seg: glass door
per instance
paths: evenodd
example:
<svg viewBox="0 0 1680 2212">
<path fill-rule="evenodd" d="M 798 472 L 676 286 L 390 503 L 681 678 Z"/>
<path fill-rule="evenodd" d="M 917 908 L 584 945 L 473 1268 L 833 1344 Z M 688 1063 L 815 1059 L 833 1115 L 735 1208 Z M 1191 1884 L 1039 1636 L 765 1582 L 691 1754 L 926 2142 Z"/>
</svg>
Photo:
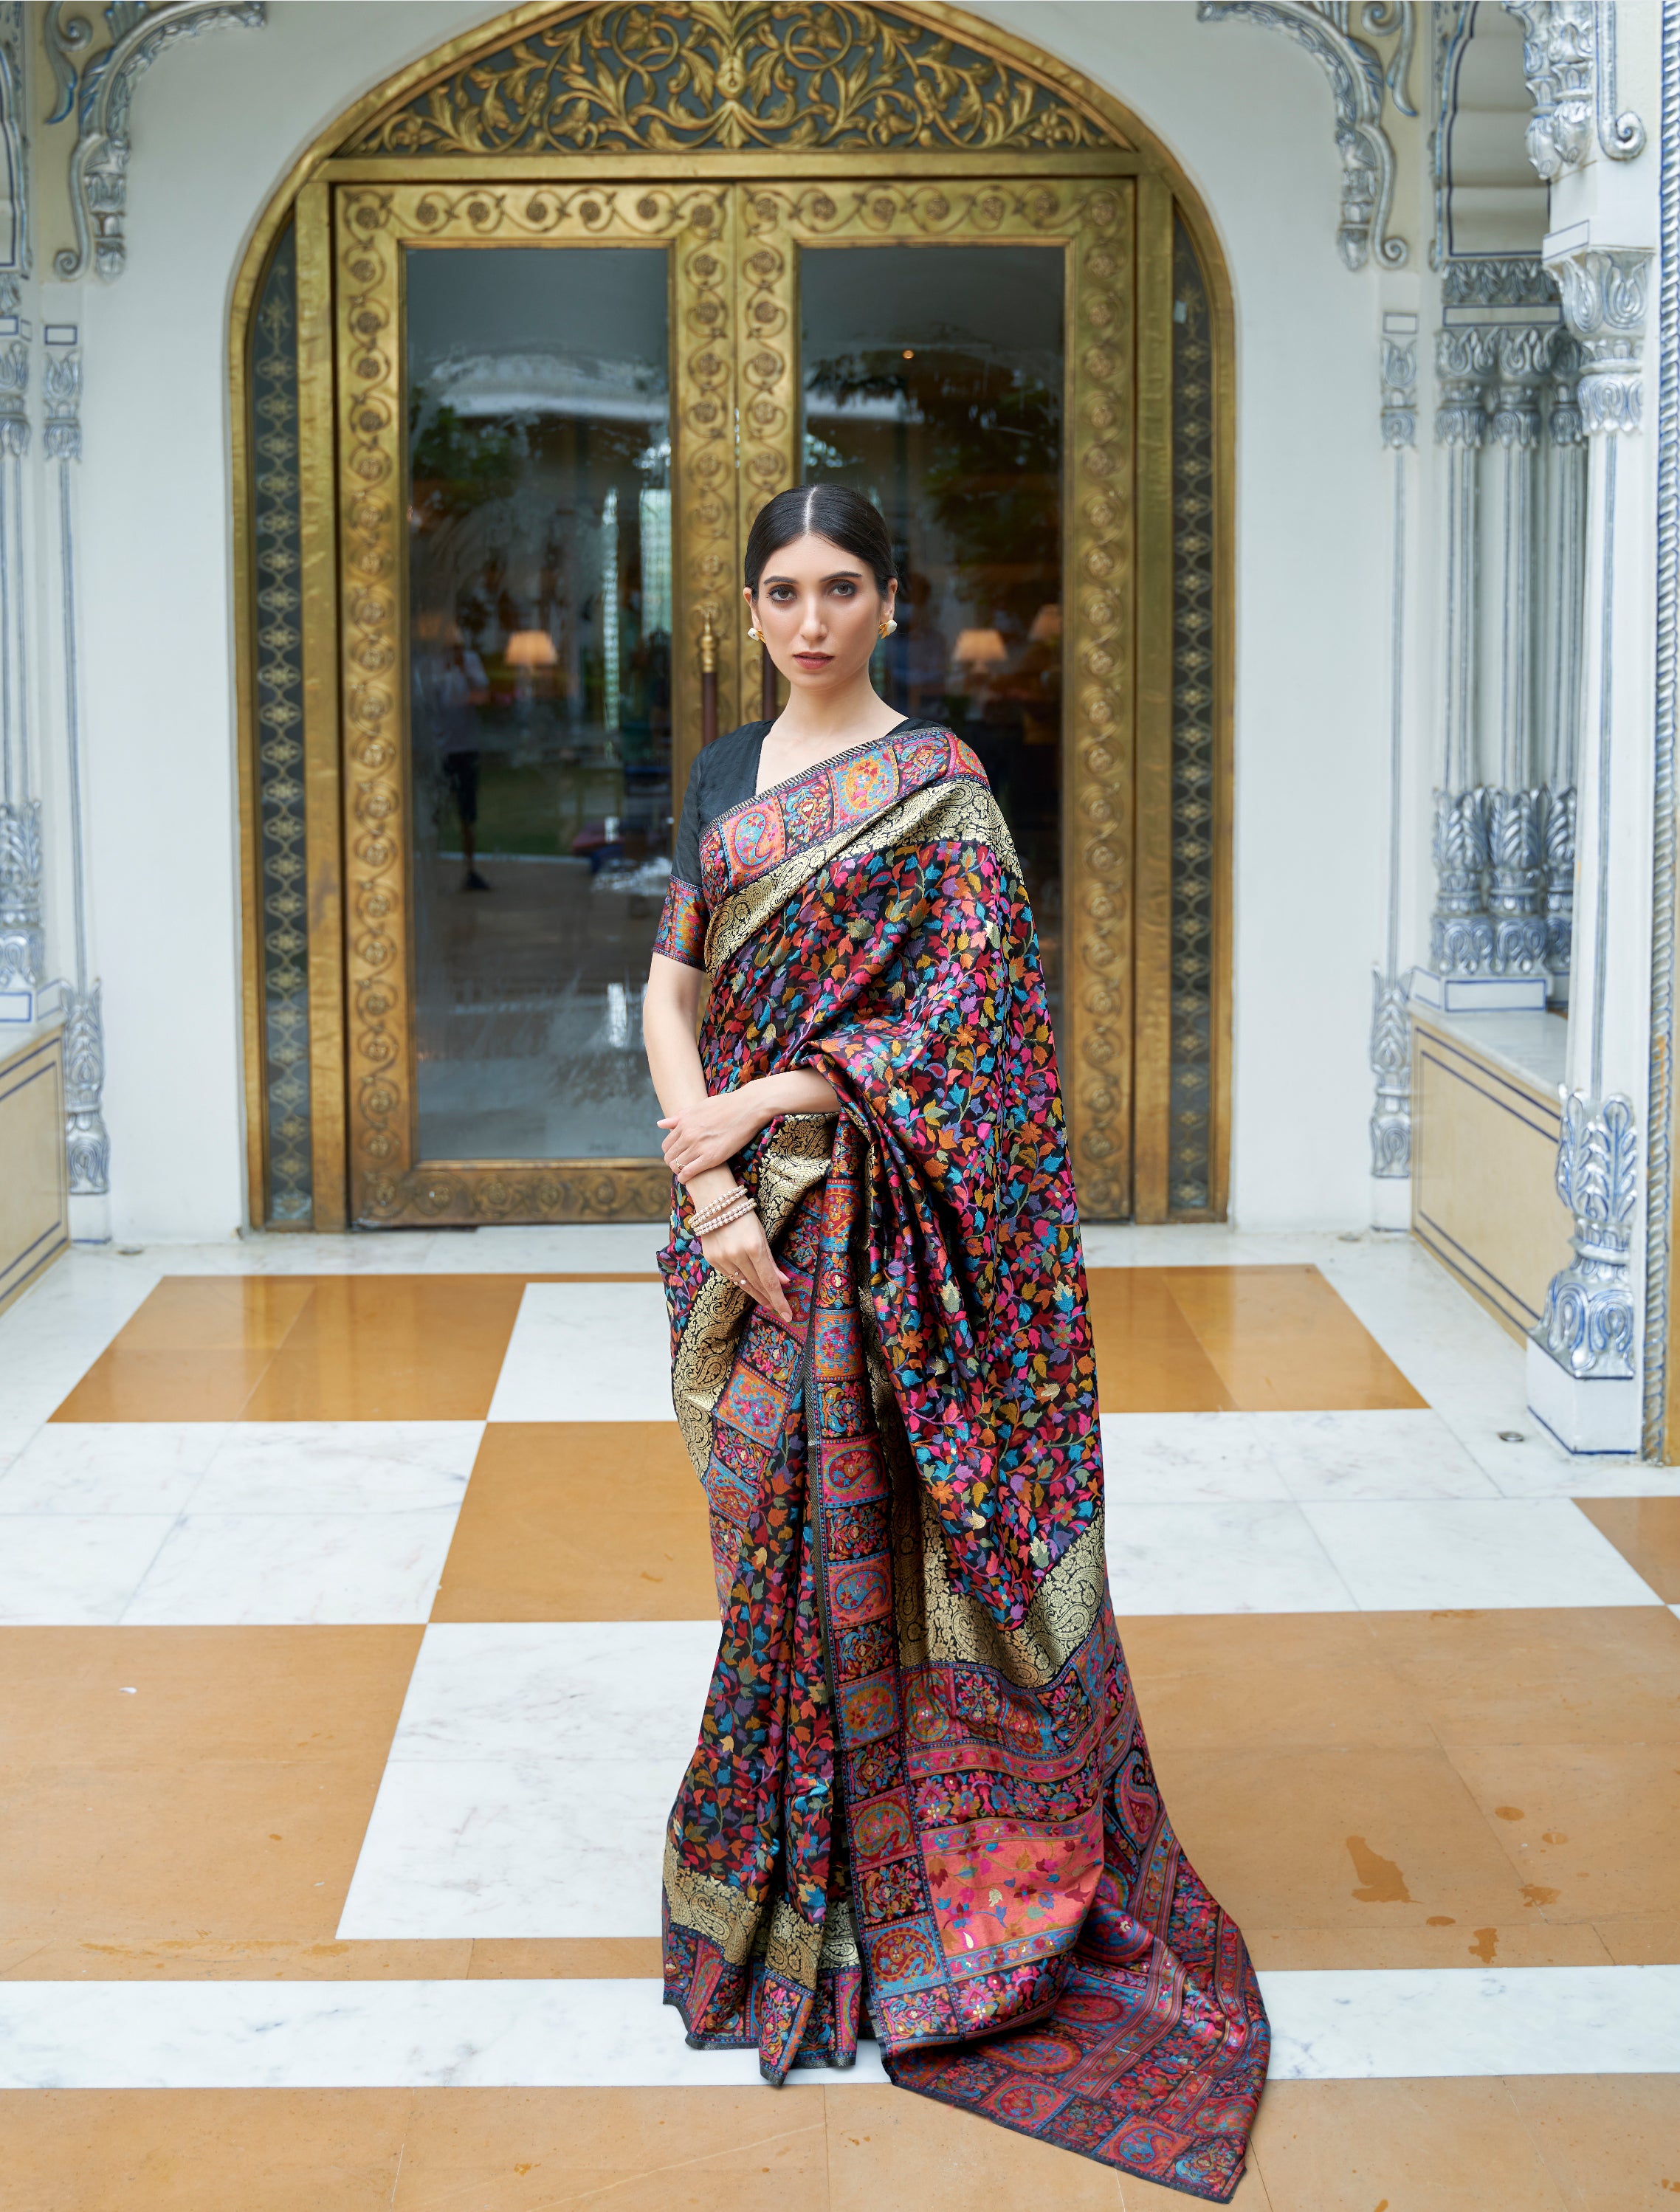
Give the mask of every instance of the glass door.
<svg viewBox="0 0 1680 2212">
<path fill-rule="evenodd" d="M 983 757 L 1022 856 L 1050 981 L 1082 1206 L 1098 1219 L 1131 1210 L 1134 1022 L 1147 1016 L 1164 918 L 1135 817 L 1171 699 L 1171 474 L 1165 412 L 1153 442 L 1136 436 L 1140 362 L 1153 359 L 1161 410 L 1169 405 L 1171 199 L 1145 179 L 1074 178 L 879 183 L 344 184 L 332 206 L 345 931 L 346 1145 L 350 1218 L 365 1224 L 658 1218 L 669 1196 L 640 1042 L 640 999 L 670 859 L 673 811 L 702 735 L 703 672 L 714 662 L 720 729 L 758 711 L 766 684 L 737 596 L 744 535 L 765 500 L 801 477 L 837 477 L 868 492 L 889 521 L 903 574 L 899 630 L 878 655 L 876 681 L 895 705 L 953 723 Z M 1166 581 L 1166 620 L 1152 623 L 1139 569 Z"/>
<path fill-rule="evenodd" d="M 335 196 L 348 1018 L 348 1146 L 352 1218 L 365 1224 L 655 1217 L 669 1190 L 641 1041 L 641 997 L 670 866 L 674 790 L 693 750 L 673 741 L 697 720 L 697 656 L 673 645 L 695 628 L 696 578 L 716 621 L 715 581 L 736 560 L 727 192 L 714 189 L 526 190 L 344 187 Z"/>
</svg>

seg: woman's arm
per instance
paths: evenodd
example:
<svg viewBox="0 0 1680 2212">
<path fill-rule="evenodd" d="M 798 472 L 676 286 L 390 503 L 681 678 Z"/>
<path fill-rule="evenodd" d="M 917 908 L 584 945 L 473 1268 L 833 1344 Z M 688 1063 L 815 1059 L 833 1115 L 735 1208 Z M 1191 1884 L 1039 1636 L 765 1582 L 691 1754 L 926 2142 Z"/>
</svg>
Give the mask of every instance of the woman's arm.
<svg viewBox="0 0 1680 2212">
<path fill-rule="evenodd" d="M 702 971 L 655 953 L 643 1002 L 643 1031 L 650 1072 L 664 1114 L 664 1158 L 699 1208 L 721 1195 L 735 1182 L 728 1162 L 776 1115 L 794 1111 L 838 1112 L 838 1098 L 822 1077 L 800 1070 L 764 1078 L 714 1098 L 708 1097 L 695 1035 Z M 732 1277 L 791 1327 L 792 1316 L 762 1224 L 755 1212 L 701 1239 L 707 1264 Z"/>
</svg>

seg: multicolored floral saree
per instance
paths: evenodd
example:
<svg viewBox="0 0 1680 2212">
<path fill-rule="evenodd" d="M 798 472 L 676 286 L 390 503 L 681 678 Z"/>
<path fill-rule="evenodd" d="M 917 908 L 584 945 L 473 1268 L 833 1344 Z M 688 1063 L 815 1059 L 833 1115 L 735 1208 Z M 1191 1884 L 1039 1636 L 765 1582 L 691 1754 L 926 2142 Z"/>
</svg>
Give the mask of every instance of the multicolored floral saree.
<svg viewBox="0 0 1680 2212">
<path fill-rule="evenodd" d="M 723 1632 L 697 1747 L 670 1820 L 664 1875 L 665 1988 L 697 2048 L 756 2047 L 770 2081 L 796 2066 L 849 2064 L 861 2032 L 873 2032 L 894 2082 L 1192 2196 L 1226 2203 L 1237 2187 L 1268 2061 L 1268 2025 L 1243 1939 L 1181 1853 L 1157 1788 L 1107 1593 L 1097 1384 L 1075 1201 L 1037 939 L 1010 836 L 973 751 L 946 730 L 896 732 L 733 808 L 704 832 L 698 885 L 672 882 L 658 949 L 709 972 L 700 1051 L 709 1091 L 794 1066 L 820 1072 L 843 1103 L 840 1117 L 782 1116 L 737 1160 L 789 1283 L 792 1333 L 706 1267 L 681 1194 L 662 1261 L 673 1334 L 676 1413 L 706 1492 Z"/>
</svg>

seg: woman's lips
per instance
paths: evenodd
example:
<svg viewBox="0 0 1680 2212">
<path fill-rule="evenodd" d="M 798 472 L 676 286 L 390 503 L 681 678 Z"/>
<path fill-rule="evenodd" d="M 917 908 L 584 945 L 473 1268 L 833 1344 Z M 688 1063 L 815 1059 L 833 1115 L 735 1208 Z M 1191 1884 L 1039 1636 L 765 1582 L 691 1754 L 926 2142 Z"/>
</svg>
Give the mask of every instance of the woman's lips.
<svg viewBox="0 0 1680 2212">
<path fill-rule="evenodd" d="M 792 657 L 801 665 L 814 667 L 828 665 L 833 657 L 825 653 L 797 653 Z"/>
</svg>

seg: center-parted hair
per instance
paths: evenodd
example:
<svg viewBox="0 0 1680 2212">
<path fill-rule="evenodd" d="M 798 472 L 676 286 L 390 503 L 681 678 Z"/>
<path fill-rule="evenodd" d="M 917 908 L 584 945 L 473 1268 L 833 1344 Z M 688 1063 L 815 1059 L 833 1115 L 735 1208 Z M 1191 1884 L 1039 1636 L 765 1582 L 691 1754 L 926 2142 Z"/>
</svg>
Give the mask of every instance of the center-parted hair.
<svg viewBox="0 0 1680 2212">
<path fill-rule="evenodd" d="M 855 490 L 839 484 L 799 485 L 779 493 L 761 510 L 751 528 L 745 554 L 745 582 L 756 597 L 761 576 L 777 551 L 807 533 L 824 538 L 866 564 L 883 595 L 897 574 L 891 538 L 880 513 L 871 501 Z"/>
</svg>

